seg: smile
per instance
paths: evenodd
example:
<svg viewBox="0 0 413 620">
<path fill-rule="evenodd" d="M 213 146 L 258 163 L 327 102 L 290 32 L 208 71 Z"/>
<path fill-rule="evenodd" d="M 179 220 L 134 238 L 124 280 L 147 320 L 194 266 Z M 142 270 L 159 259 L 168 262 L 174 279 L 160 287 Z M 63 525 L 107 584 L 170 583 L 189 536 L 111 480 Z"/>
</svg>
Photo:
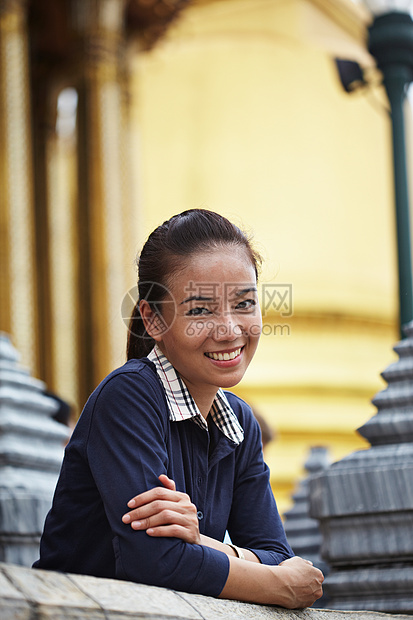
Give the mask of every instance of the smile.
<svg viewBox="0 0 413 620">
<path fill-rule="evenodd" d="M 243 347 L 241 347 L 231 352 L 222 352 L 224 353 L 218 352 L 219 353 L 211 352 L 205 353 L 206 356 L 214 360 L 219 361 L 227 361 L 232 360 L 239 356 Z"/>
</svg>

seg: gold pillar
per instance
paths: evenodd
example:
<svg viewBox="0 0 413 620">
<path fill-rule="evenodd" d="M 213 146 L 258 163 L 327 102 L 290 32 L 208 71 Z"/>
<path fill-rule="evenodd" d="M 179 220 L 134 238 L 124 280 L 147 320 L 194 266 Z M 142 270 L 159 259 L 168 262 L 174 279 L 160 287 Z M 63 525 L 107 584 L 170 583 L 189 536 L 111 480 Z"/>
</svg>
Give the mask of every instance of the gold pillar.
<svg viewBox="0 0 413 620">
<path fill-rule="evenodd" d="M 110 370 L 124 361 L 126 334 L 124 325 L 121 319 L 121 302 L 126 290 L 125 265 L 123 250 L 125 232 L 130 224 L 122 218 L 124 193 L 122 189 L 124 178 L 122 167 L 124 140 L 123 129 L 122 67 L 124 49 L 123 28 L 124 0 L 72 0 L 71 4 L 73 29 L 77 40 L 78 60 L 77 77 L 78 105 L 78 170 L 79 204 L 77 232 L 80 262 L 80 305 L 79 312 L 80 334 L 80 356 L 79 360 L 80 400 L 85 400 L 90 392 Z"/>
<path fill-rule="evenodd" d="M 78 261 L 78 247 L 76 235 L 77 189 L 76 177 L 77 175 L 76 112 L 75 92 L 71 91 L 71 127 L 61 128 L 62 104 L 58 116 L 58 128 L 48 137 L 46 155 L 48 179 L 47 188 L 47 200 L 49 207 L 49 270 L 51 287 L 50 294 L 52 321 L 51 358 L 53 362 L 53 389 L 61 396 L 75 406 L 77 413 L 84 403 L 79 401 L 78 332 L 78 315 L 80 308 L 77 285 L 79 268 Z M 67 105 L 63 113 L 67 113 Z"/>
<path fill-rule="evenodd" d="M 22 356 L 22 362 L 38 375 L 37 351 L 36 255 L 35 251 L 32 179 L 32 150 L 30 126 L 28 51 L 26 21 L 27 0 L 0 0 L 0 175 L 1 189 L 0 193 L 1 257 L 1 329 L 10 333 L 14 345 Z"/>
<path fill-rule="evenodd" d="M 66 91 L 63 87 L 67 82 L 68 78 L 64 71 L 56 71 L 49 57 L 44 57 L 32 65 L 32 76 L 33 140 L 34 156 L 37 255 L 39 314 L 39 338 L 40 344 L 39 359 L 41 378 L 46 381 L 47 387 L 78 407 L 78 382 L 77 353 L 78 343 L 77 313 L 79 309 L 77 279 L 77 245 L 75 235 L 75 206 L 77 202 L 76 177 L 73 173 L 76 160 L 75 120 L 76 112 L 75 92 L 71 89 L 72 127 L 62 127 L 62 114 L 58 112 L 59 94 Z"/>
<path fill-rule="evenodd" d="M 47 156 L 47 144 L 54 132 L 55 118 L 54 107 L 50 97 L 49 75 L 50 71 L 49 67 L 37 63 L 31 64 L 32 82 L 31 98 L 32 110 L 33 163 L 34 180 L 33 184 L 36 244 L 37 249 L 36 264 L 38 281 L 37 292 L 39 318 L 38 325 L 39 357 L 39 370 L 40 376 L 46 383 L 49 389 L 54 389 L 54 361 L 51 344 L 53 329 L 53 317 L 51 311 L 51 294 L 49 249 L 50 237 L 48 191 Z"/>
</svg>

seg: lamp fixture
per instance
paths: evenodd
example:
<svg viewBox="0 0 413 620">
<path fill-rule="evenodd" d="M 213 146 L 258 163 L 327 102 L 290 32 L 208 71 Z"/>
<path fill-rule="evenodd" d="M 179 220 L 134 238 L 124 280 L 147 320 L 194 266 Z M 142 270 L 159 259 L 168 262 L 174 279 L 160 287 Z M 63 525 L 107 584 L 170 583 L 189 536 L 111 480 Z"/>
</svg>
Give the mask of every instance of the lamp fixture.
<svg viewBox="0 0 413 620">
<path fill-rule="evenodd" d="M 395 12 L 400 13 L 404 13 L 412 15 L 413 11 L 413 4 L 412 0 L 361 0 L 361 3 L 365 5 L 370 11 L 374 16 Z"/>
<path fill-rule="evenodd" d="M 392 128 L 394 187 L 397 239 L 400 322 L 401 334 L 404 338 L 403 326 L 413 320 L 413 293 L 409 203 L 409 184 L 407 166 L 404 106 L 408 89 L 413 80 L 413 0 L 362 0 L 373 14 L 374 18 L 369 28 L 368 48 L 383 76 L 383 82 L 390 104 Z"/>
</svg>

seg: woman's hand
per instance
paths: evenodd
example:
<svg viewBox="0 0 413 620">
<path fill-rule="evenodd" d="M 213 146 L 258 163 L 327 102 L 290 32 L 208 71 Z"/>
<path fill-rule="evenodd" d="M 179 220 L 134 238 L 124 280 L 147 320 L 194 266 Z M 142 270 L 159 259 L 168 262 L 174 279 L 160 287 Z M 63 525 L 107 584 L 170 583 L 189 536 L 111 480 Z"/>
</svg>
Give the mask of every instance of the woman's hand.
<svg viewBox="0 0 413 620">
<path fill-rule="evenodd" d="M 148 535 L 155 537 L 170 537 L 179 538 L 188 543 L 201 544 L 196 506 L 191 501 L 189 495 L 176 491 L 175 482 L 163 474 L 158 477 L 163 486 L 155 487 L 131 499 L 128 503 L 128 507 L 132 509 L 122 517 L 123 523 L 128 524 L 135 530 L 145 530 Z"/>
<path fill-rule="evenodd" d="M 282 587 L 279 587 L 278 594 L 279 600 L 278 604 L 291 609 L 307 607 L 311 605 L 323 595 L 322 585 L 324 577 L 321 571 L 313 566 L 311 561 L 295 556 L 280 563 L 277 567 L 273 567 L 275 570 L 277 578 L 281 578 Z"/>
</svg>

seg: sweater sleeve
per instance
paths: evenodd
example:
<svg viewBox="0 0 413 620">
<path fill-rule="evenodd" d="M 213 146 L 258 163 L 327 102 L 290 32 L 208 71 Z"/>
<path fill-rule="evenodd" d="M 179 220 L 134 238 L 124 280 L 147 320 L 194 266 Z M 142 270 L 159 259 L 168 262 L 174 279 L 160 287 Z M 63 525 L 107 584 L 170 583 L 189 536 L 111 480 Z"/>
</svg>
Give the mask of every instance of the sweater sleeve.
<svg viewBox="0 0 413 620">
<path fill-rule="evenodd" d="M 263 564 L 276 565 L 294 555 L 293 551 L 288 543 L 270 484 L 269 470 L 263 459 L 261 439 L 261 434 L 258 423 L 247 405 L 238 399 L 238 403 L 231 403 L 235 411 L 241 407 L 242 413 L 242 423 L 245 434 L 244 440 L 238 449 L 236 472 L 236 476 L 233 499 L 228 527 L 229 533 L 234 544 L 252 550 Z"/>
<path fill-rule="evenodd" d="M 121 521 L 122 516 L 128 510 L 127 503 L 133 496 L 159 485 L 158 475 L 167 472 L 168 462 L 167 437 L 169 422 L 163 397 L 157 386 L 133 373 L 121 373 L 105 384 L 94 404 L 87 446 L 87 456 L 90 468 L 101 497 L 113 535 L 113 544 L 116 561 L 116 576 L 122 579 L 184 591 L 213 596 L 218 596 L 225 584 L 229 570 L 228 556 L 218 551 L 196 544 L 190 544 L 176 538 L 157 538 L 148 536 L 145 531 L 136 531 Z"/>
</svg>

